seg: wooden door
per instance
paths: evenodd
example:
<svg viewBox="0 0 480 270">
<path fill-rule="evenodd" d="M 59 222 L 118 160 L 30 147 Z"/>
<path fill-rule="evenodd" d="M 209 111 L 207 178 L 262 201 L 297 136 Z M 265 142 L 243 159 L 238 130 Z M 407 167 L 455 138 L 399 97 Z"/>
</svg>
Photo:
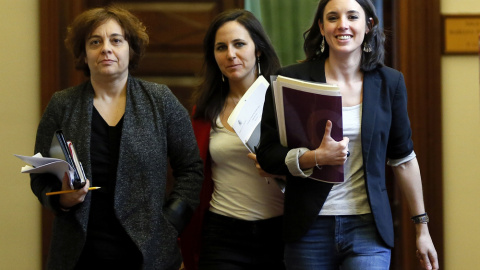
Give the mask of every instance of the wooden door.
<svg viewBox="0 0 480 270">
<path fill-rule="evenodd" d="M 63 43 L 67 27 L 77 15 L 87 9 L 114 3 L 127 9 L 139 17 L 142 22 L 146 25 L 150 40 L 145 56 L 141 61 L 138 68 L 132 74 L 137 77 L 156 82 L 167 84 L 183 105 L 190 110 L 192 106 L 189 102 L 190 95 L 199 81 L 198 77 L 202 66 L 203 37 L 213 17 L 225 10 L 235 8 L 243 8 L 244 0 L 177 0 L 173 1 L 151 0 L 140 1 L 128 0 L 77 0 L 73 1 L 55 0 L 40 0 L 41 46 L 41 113 L 45 108 L 54 92 L 76 85 L 87 79 L 82 72 L 74 69 L 73 58 L 67 51 Z M 42 209 L 42 257 L 45 265 L 48 254 L 53 216 L 49 211 Z"/>
<path fill-rule="evenodd" d="M 387 64 L 401 71 L 404 75 L 408 93 L 408 109 L 411 122 L 414 146 L 421 171 L 425 206 L 430 217 L 429 230 L 434 244 L 439 257 L 440 269 L 444 266 L 443 207 L 442 161 L 441 78 L 441 37 L 440 0 L 423 1 L 413 0 L 384 0 L 384 21 L 387 32 Z M 410 219 L 411 215 L 403 195 L 398 189 L 398 185 L 394 184 L 390 190 L 391 205 L 394 219 L 395 239 L 395 247 L 392 252 L 391 270 L 410 269 L 421 269 L 415 254 L 416 249 L 415 238 L 415 227 Z"/>
</svg>

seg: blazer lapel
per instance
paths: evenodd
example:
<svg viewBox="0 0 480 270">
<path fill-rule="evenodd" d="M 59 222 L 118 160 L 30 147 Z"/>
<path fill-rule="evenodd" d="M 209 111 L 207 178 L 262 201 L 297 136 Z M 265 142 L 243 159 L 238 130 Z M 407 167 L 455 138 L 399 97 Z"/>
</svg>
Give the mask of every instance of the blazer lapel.
<svg viewBox="0 0 480 270">
<path fill-rule="evenodd" d="M 311 78 L 309 80 L 318 82 L 322 82 L 324 83 L 326 82 L 325 69 L 325 61 L 323 60 L 315 60 L 317 61 L 308 62 L 311 63 L 311 67 L 308 68 L 309 73 Z"/>
<path fill-rule="evenodd" d="M 368 161 L 369 152 L 375 127 L 376 117 L 376 109 L 379 103 L 381 87 L 381 80 L 377 72 L 366 72 L 364 75 L 363 93 L 362 116 L 362 126 L 361 135 L 363 154 L 364 162 Z"/>
</svg>

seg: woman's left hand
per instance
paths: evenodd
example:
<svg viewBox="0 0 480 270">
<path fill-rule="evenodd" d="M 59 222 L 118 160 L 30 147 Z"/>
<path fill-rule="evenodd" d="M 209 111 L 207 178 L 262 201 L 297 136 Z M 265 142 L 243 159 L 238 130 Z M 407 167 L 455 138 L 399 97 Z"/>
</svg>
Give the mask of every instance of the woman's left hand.
<svg viewBox="0 0 480 270">
<path fill-rule="evenodd" d="M 256 167 L 260 176 L 265 177 L 272 177 L 272 178 L 276 177 L 278 178 L 282 178 L 281 176 L 275 175 L 270 174 L 264 171 L 259 164 L 256 157 L 256 154 L 250 153 L 246 156 L 249 158 L 253 160 Z"/>
<path fill-rule="evenodd" d="M 83 202 L 90 186 L 89 180 L 87 178 L 87 182 L 84 187 L 83 187 L 72 193 L 60 194 L 59 202 L 62 209 L 68 209 L 78 204 Z M 66 172 L 62 181 L 62 190 L 71 190 L 70 185 L 68 184 L 70 180 Z"/>
<path fill-rule="evenodd" d="M 426 224 L 418 224 L 415 226 L 420 226 L 420 228 L 417 227 L 417 235 L 416 244 L 417 248 L 416 255 L 420 262 L 422 269 L 439 269 L 439 265 L 438 260 L 437 253 L 434 246 Z"/>
</svg>

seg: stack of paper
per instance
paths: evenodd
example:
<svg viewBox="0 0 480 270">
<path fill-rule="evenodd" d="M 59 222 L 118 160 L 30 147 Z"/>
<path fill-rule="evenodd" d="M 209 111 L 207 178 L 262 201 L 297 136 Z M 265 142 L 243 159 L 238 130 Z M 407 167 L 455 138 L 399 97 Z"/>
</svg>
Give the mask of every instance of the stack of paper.
<svg viewBox="0 0 480 270">
<path fill-rule="evenodd" d="M 258 145 L 260 140 L 260 126 L 263 111 L 263 107 L 265 98 L 265 94 L 269 86 L 268 81 L 263 76 L 259 76 L 257 79 L 244 94 L 230 115 L 227 122 L 231 126 L 250 152 L 255 153 L 255 149 Z"/>
<path fill-rule="evenodd" d="M 33 156 L 14 155 L 19 158 L 28 164 L 20 169 L 22 173 L 51 173 L 57 176 L 57 177 L 61 182 L 63 178 L 66 171 L 67 173 L 68 171 L 70 179 L 73 179 L 73 169 L 65 160 L 54 158 L 50 158 L 44 157 L 40 154 L 42 153 L 38 153 Z"/>
</svg>

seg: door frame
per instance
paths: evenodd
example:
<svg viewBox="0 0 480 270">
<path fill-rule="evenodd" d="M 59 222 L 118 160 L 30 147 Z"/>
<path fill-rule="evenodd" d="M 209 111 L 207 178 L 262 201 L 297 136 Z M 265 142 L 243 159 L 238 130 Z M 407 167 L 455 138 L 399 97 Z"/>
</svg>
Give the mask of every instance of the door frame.
<svg viewBox="0 0 480 270">
<path fill-rule="evenodd" d="M 443 189 L 442 152 L 441 75 L 441 25 L 440 0 L 423 1 L 413 0 L 384 0 L 384 4 L 390 1 L 392 28 L 387 38 L 391 43 L 393 56 L 391 65 L 402 72 L 405 78 L 408 95 L 408 108 L 413 135 L 414 147 L 421 170 L 425 208 L 430 217 L 429 230 L 439 258 L 440 268 L 444 265 Z M 416 249 L 415 236 L 415 227 L 410 219 L 411 215 L 407 205 L 401 193 L 396 189 L 393 196 L 395 200 L 391 207 L 394 213 L 395 235 L 395 248 L 393 253 L 391 269 L 421 269 L 415 254 Z"/>
</svg>

